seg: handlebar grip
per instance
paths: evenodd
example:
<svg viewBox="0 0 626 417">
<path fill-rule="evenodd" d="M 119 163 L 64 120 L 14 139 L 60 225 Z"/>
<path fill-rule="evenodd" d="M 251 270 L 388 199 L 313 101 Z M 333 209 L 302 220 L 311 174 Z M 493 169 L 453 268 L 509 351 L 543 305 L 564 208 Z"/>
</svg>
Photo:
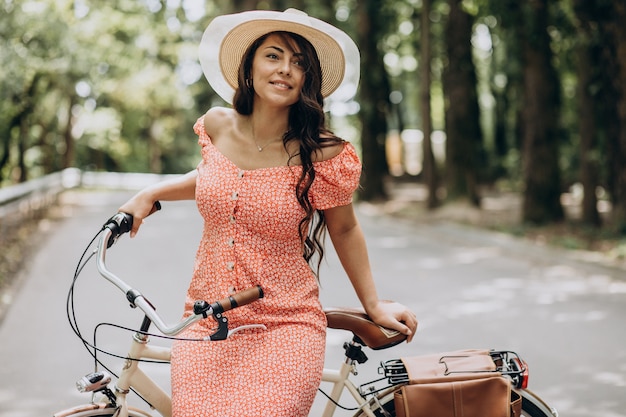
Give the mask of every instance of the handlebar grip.
<svg viewBox="0 0 626 417">
<path fill-rule="evenodd" d="M 241 307 L 257 300 L 264 297 L 264 294 L 261 286 L 257 285 L 232 295 L 216 302 L 213 308 L 214 313 L 218 313 L 227 311 L 237 307 Z"/>
<path fill-rule="evenodd" d="M 110 248 L 115 242 L 118 237 L 125 233 L 129 232 L 132 228 L 133 223 L 134 219 L 132 215 L 128 213 L 119 212 L 110 218 L 105 224 L 102 229 L 107 228 L 111 230 L 112 234 L 107 243 L 107 248 Z M 155 201 L 151 210 L 146 217 L 161 209 L 161 205 L 159 201 Z"/>
<path fill-rule="evenodd" d="M 162 207 L 160 201 L 155 201 L 151 210 L 146 217 L 150 216 L 151 215 L 157 211 L 161 210 Z"/>
</svg>

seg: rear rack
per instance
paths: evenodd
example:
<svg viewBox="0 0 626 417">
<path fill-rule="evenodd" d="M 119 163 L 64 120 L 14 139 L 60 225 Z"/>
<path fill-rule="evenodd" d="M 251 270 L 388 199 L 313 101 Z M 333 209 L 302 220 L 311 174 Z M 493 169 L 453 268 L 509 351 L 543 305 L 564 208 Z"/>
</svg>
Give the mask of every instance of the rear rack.
<svg viewBox="0 0 626 417">
<path fill-rule="evenodd" d="M 511 379 L 513 387 L 525 389 L 527 387 L 529 374 L 527 364 L 516 352 L 510 351 L 499 351 L 493 350 L 489 352 L 496 367 L 496 371 Z M 381 366 L 379 372 L 385 376 L 391 385 L 404 384 L 409 383 L 409 377 L 404 364 L 401 359 L 393 359 L 387 361 L 381 362 Z"/>
</svg>

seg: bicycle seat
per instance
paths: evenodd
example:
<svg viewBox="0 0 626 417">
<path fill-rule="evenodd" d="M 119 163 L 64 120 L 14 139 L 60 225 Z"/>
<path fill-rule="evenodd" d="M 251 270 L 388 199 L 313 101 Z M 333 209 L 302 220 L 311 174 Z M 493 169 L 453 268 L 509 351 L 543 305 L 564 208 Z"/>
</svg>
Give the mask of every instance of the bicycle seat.
<svg viewBox="0 0 626 417">
<path fill-rule="evenodd" d="M 380 350 L 392 347 L 406 340 L 407 336 L 397 331 L 382 327 L 374 323 L 363 310 L 355 308 L 326 308 L 324 310 L 327 320 L 327 328 L 346 330 L 351 331 L 358 340 L 356 341 L 374 350 Z"/>
</svg>

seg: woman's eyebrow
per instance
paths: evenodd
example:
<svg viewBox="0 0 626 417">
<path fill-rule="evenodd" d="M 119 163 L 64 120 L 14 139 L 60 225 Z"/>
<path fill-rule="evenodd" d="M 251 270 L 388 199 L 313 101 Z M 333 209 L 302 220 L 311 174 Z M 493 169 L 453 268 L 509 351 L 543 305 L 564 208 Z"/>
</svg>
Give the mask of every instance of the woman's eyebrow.
<svg viewBox="0 0 626 417">
<path fill-rule="evenodd" d="M 264 48 L 267 49 L 273 49 L 281 53 L 284 53 L 284 50 L 281 48 L 277 46 L 273 46 L 271 45 Z"/>
<path fill-rule="evenodd" d="M 281 53 L 285 53 L 284 49 L 281 48 L 277 46 L 271 45 L 268 46 L 264 48 L 267 49 L 273 49 Z M 303 53 L 297 52 L 293 52 L 293 55 L 297 57 L 303 57 Z"/>
</svg>

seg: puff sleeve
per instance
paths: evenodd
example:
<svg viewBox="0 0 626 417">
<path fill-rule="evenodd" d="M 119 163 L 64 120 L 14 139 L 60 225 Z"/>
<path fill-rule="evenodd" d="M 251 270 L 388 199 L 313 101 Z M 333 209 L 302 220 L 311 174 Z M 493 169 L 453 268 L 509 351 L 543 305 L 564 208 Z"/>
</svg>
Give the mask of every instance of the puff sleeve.
<svg viewBox="0 0 626 417">
<path fill-rule="evenodd" d="M 343 150 L 336 156 L 330 159 L 323 161 L 314 163 L 316 176 L 309 192 L 309 197 L 314 209 L 323 210 L 334 207 L 346 205 L 352 202 L 352 198 L 354 191 L 358 188 L 362 166 L 353 144 L 345 142 Z"/>
<path fill-rule="evenodd" d="M 198 135 L 198 143 L 203 150 L 210 142 L 210 139 L 205 130 L 204 123 L 204 119 L 205 118 L 202 117 L 198 118 L 193 127 L 194 132 Z"/>
</svg>

